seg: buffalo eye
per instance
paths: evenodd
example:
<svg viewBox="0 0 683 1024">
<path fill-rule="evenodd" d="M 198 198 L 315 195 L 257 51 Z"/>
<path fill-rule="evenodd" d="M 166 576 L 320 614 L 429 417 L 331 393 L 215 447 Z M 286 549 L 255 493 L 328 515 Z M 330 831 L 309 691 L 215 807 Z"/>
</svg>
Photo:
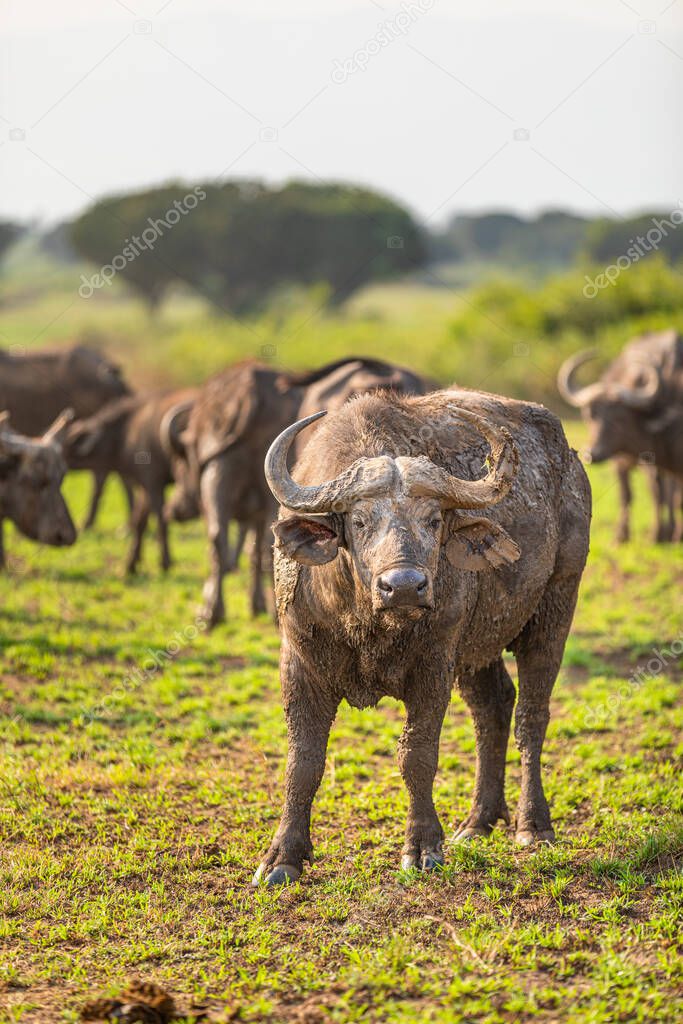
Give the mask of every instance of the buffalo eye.
<svg viewBox="0 0 683 1024">
<path fill-rule="evenodd" d="M 429 519 L 427 523 L 428 527 L 432 529 L 432 530 L 436 530 L 440 528 L 442 521 L 441 517 L 434 516 Z"/>
<path fill-rule="evenodd" d="M 354 515 L 352 518 L 352 524 L 356 529 L 362 530 L 365 526 L 365 522 L 359 515 Z"/>
</svg>

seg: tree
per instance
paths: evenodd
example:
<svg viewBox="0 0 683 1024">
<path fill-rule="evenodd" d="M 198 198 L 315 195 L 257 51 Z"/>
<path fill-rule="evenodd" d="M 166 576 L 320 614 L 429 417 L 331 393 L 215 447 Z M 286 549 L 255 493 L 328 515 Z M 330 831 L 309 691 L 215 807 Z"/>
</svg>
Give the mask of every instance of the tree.
<svg viewBox="0 0 683 1024">
<path fill-rule="evenodd" d="M 222 184 L 208 183 L 194 188 L 178 185 L 102 200 L 85 212 L 71 227 L 71 238 L 78 253 L 101 267 L 84 287 L 104 287 L 118 273 L 154 308 L 174 281 L 185 281 L 222 308 L 241 313 L 262 305 L 276 288 L 292 283 L 308 285 L 327 281 L 332 305 L 340 303 L 365 283 L 420 266 L 426 255 L 422 233 L 409 213 L 393 201 L 370 190 L 340 184 L 324 185 L 296 182 L 274 189 L 254 181 L 237 181 Z"/>
<path fill-rule="evenodd" d="M 2 262 L 13 244 L 24 231 L 23 226 L 17 223 L 8 221 L 0 221 L 0 262 Z"/>
<path fill-rule="evenodd" d="M 117 275 L 126 282 L 154 309 L 159 305 L 171 283 L 178 280 L 187 280 L 188 266 L 188 251 L 192 251 L 193 233 L 191 215 L 200 201 L 197 195 L 191 210 L 186 206 L 191 190 L 184 186 L 174 184 L 134 194 L 110 197 L 96 203 L 71 224 L 71 241 L 78 254 L 100 268 L 81 285 L 81 295 L 89 287 L 94 290 L 108 287 Z"/>
</svg>

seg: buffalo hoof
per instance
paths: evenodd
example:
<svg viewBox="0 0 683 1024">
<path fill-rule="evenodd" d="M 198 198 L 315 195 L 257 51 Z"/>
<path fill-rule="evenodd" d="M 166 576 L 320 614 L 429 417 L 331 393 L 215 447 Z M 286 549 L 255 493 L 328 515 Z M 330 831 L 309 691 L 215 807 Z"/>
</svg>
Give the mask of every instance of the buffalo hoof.
<svg viewBox="0 0 683 1024">
<path fill-rule="evenodd" d="M 452 841 L 458 843 L 470 841 L 477 838 L 487 838 L 490 836 L 492 829 L 490 826 L 465 826 L 454 835 Z"/>
<path fill-rule="evenodd" d="M 412 854 L 403 854 L 401 861 L 401 870 L 418 869 L 422 871 L 432 871 L 444 865 L 444 854 L 440 851 L 424 851 L 419 857 Z"/>
<path fill-rule="evenodd" d="M 275 865 L 266 875 L 266 869 L 263 864 L 259 866 L 252 879 L 252 886 L 256 887 L 263 883 L 268 887 L 282 886 L 291 883 L 296 882 L 302 874 L 301 870 L 293 865 L 284 863 Z"/>
<path fill-rule="evenodd" d="M 543 830 L 531 830 L 527 829 L 516 832 L 515 841 L 517 845 L 526 848 L 532 847 L 541 843 L 551 844 L 555 842 L 555 831 L 552 828 Z"/>
</svg>

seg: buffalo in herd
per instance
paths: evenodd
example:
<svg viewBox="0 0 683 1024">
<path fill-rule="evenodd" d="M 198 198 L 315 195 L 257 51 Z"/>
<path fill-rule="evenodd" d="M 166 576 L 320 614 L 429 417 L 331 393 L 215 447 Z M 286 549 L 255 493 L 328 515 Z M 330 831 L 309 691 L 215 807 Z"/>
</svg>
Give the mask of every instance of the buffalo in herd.
<svg viewBox="0 0 683 1024">
<path fill-rule="evenodd" d="M 340 701 L 367 708 L 389 694 L 405 703 L 407 717 L 399 748 L 399 767 L 410 797 L 402 867 L 429 870 L 443 862 L 443 831 L 431 799 L 441 728 L 454 680 L 472 715 L 478 751 L 472 808 L 456 839 L 488 835 L 498 820 L 511 821 L 505 798 L 505 759 L 516 693 L 502 657 L 506 649 L 515 655 L 519 678 L 515 730 L 523 775 L 514 828 L 520 845 L 553 840 L 553 828 L 539 769 L 551 693 L 560 665 L 588 550 L 591 503 L 588 479 L 557 418 L 542 406 L 454 386 L 446 390 L 409 370 L 372 358 L 348 357 L 299 374 L 248 361 L 227 368 L 198 387 L 143 395 L 132 392 L 117 366 L 96 351 L 80 346 L 64 351 L 0 355 L 0 521 L 10 518 L 28 538 L 51 545 L 72 545 L 77 533 L 60 490 L 67 469 L 89 470 L 96 482 L 85 526 L 93 525 L 105 480 L 114 473 L 128 495 L 130 539 L 125 571 L 136 573 L 149 517 L 156 518 L 162 571 L 170 567 L 169 524 L 202 516 L 210 554 L 201 612 L 210 628 L 225 619 L 224 576 L 235 568 L 246 537 L 250 547 L 250 605 L 253 614 L 267 610 L 266 572 L 274 576 L 275 613 L 281 629 L 281 677 L 289 743 L 282 821 L 254 879 L 274 885 L 297 879 L 312 856 L 309 813 L 324 767 L 328 735 Z M 628 344 L 595 383 L 579 385 L 576 376 L 595 353 L 579 352 L 561 366 L 557 381 L 561 397 L 581 411 L 590 429 L 586 462 L 615 461 L 622 503 L 618 538 L 629 539 L 630 473 L 639 464 L 647 470 L 655 500 L 657 541 L 680 539 L 683 532 L 683 339 L 673 330 L 641 336 Z"/>
<path fill-rule="evenodd" d="M 638 462 L 648 469 L 655 501 L 656 521 L 654 538 L 657 542 L 682 538 L 683 521 L 680 517 L 683 473 L 683 339 L 674 329 L 645 335 L 631 341 L 608 367 L 597 382 L 581 387 L 575 385 L 574 378 L 581 366 L 596 357 L 593 351 L 580 352 L 565 362 L 558 373 L 558 390 L 569 404 L 579 409 L 589 425 L 589 445 L 586 455 L 588 461 L 595 463 L 611 459 L 615 461 L 620 486 L 621 514 L 618 530 L 618 540 L 625 541 L 630 537 L 629 512 L 631 501 L 629 473 Z"/>
</svg>

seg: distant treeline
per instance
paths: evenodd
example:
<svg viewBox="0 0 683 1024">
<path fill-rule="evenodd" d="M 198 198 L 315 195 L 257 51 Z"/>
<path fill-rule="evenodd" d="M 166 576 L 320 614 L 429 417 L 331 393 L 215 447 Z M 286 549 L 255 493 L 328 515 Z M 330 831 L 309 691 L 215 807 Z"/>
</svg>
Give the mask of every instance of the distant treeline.
<svg viewBox="0 0 683 1024">
<path fill-rule="evenodd" d="M 658 251 L 669 263 L 676 263 L 683 255 L 683 232 L 677 231 L 683 217 L 682 208 L 665 213 L 645 213 L 629 218 L 585 218 L 561 210 L 547 211 L 534 218 L 524 218 L 509 212 L 495 212 L 478 215 L 455 215 L 443 232 L 435 234 L 432 239 L 431 252 L 433 258 L 444 261 L 487 261 L 510 266 L 537 266 L 555 269 L 577 264 L 612 264 L 622 257 L 634 260 Z"/>
<path fill-rule="evenodd" d="M 437 262 L 516 270 L 523 268 L 544 272 L 577 266 L 599 270 L 614 264 L 620 269 L 655 253 L 671 265 L 683 258 L 683 208 L 628 218 L 588 218 L 555 209 L 529 219 L 506 211 L 455 216 L 444 229 L 431 233 L 398 203 L 378 192 L 345 184 L 316 184 L 294 181 L 280 187 L 246 180 L 192 185 L 179 183 L 101 199 L 73 221 L 63 223 L 42 235 L 42 247 L 60 261 L 86 260 L 93 272 L 81 275 L 80 293 L 84 298 L 108 287 L 116 277 L 125 282 L 154 309 L 173 284 L 191 286 L 221 310 L 239 313 L 255 311 L 268 305 L 279 290 L 320 285 L 321 301 L 337 306 L 365 284 L 419 269 L 424 263 Z M 23 230 L 21 225 L 0 221 L 0 260 Z"/>
</svg>

